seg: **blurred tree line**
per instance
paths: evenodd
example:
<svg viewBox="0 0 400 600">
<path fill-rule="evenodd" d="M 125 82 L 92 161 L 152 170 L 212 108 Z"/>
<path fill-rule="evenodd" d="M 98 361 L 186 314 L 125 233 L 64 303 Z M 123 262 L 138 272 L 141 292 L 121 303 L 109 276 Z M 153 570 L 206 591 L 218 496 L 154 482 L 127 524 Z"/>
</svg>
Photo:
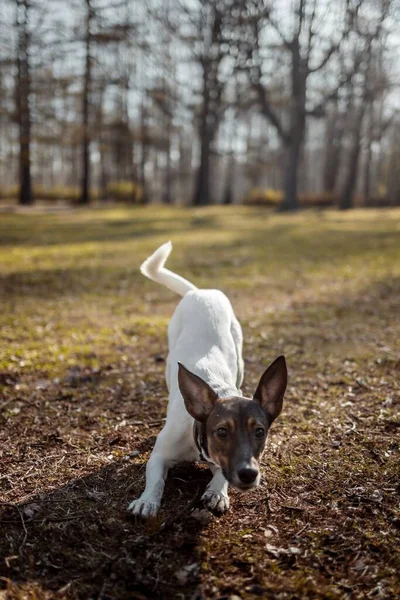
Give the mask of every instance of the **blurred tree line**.
<svg viewBox="0 0 400 600">
<path fill-rule="evenodd" d="M 189 203 L 197 205 L 246 201 L 279 204 L 283 210 L 293 210 L 301 203 L 329 204 L 336 200 L 343 210 L 357 204 L 400 204 L 400 141 L 399 84 L 400 0 L 122 0 L 3 0 L 0 10 L 0 196 L 18 195 L 19 203 L 29 205 L 36 198 L 67 198 L 84 205 L 93 200 L 123 199 L 133 202 Z"/>
</svg>

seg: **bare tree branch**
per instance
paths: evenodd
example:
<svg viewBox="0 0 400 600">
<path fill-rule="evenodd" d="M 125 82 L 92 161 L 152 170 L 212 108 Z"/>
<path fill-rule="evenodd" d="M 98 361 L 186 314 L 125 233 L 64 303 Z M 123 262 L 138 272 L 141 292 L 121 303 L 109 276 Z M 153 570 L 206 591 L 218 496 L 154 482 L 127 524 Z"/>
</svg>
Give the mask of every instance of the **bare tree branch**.
<svg viewBox="0 0 400 600">
<path fill-rule="evenodd" d="M 315 32 L 313 29 L 316 13 L 317 0 L 314 0 L 312 13 L 311 15 L 308 32 L 307 56 L 307 63 L 310 56 L 312 48 L 312 44 L 314 36 L 315 36 Z"/>
<path fill-rule="evenodd" d="M 288 135 L 284 128 L 282 123 L 275 111 L 273 109 L 270 103 L 267 92 L 264 87 L 260 81 L 259 81 L 252 84 L 254 89 L 257 93 L 260 106 L 263 115 L 268 119 L 271 124 L 276 130 L 281 139 L 285 142 L 288 138 Z"/>
<path fill-rule="evenodd" d="M 346 14 L 347 18 L 347 22 L 339 41 L 331 44 L 318 65 L 312 68 L 308 68 L 309 73 L 314 73 L 319 71 L 324 68 L 329 61 L 332 56 L 340 49 L 342 43 L 348 36 L 354 27 L 354 21 L 362 4 L 363 4 L 364 0 L 358 0 L 354 9 L 350 9 L 350 0 L 347 0 L 346 4 L 347 4 Z"/>
<path fill-rule="evenodd" d="M 284 35 L 276 21 L 273 19 L 270 13 L 266 13 L 265 16 L 267 20 L 270 24 L 275 30 L 283 44 L 290 51 L 292 47 L 291 43 Z"/>
<path fill-rule="evenodd" d="M 298 17 L 298 24 L 296 36 L 295 35 L 296 39 L 299 39 L 301 33 L 305 15 L 305 8 L 306 0 L 299 0 Z"/>
<path fill-rule="evenodd" d="M 310 68 L 308 70 L 309 73 L 313 73 L 317 72 L 326 66 L 326 65 L 330 59 L 339 49 L 343 40 L 343 37 L 338 43 L 334 44 L 328 49 L 323 58 L 320 62 L 316 67 Z"/>
<path fill-rule="evenodd" d="M 311 116 L 318 118 L 324 117 L 326 113 L 326 108 L 329 103 L 337 98 L 339 92 L 346 84 L 350 83 L 353 77 L 358 71 L 360 67 L 362 60 L 362 54 L 358 53 L 355 58 L 352 69 L 346 73 L 344 77 L 340 79 L 339 83 L 335 88 L 324 95 L 323 99 L 319 102 L 311 109 L 306 110 L 306 115 Z"/>
</svg>

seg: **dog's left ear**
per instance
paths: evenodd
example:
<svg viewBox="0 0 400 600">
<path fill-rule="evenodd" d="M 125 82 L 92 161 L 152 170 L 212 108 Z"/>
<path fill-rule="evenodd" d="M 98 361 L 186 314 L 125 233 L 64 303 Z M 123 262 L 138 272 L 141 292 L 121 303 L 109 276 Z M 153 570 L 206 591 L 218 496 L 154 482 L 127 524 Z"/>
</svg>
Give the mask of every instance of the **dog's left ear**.
<svg viewBox="0 0 400 600">
<path fill-rule="evenodd" d="M 286 361 L 284 356 L 279 356 L 267 369 L 264 373 L 261 378 L 254 396 L 254 400 L 258 401 L 266 414 L 270 425 L 281 412 L 282 408 L 284 395 L 286 390 L 288 377 Z"/>
<path fill-rule="evenodd" d="M 186 409 L 193 418 L 199 421 L 205 421 L 213 408 L 218 396 L 207 383 L 184 367 L 181 363 L 178 363 L 179 367 L 178 374 L 178 382 L 179 388 L 184 400 Z"/>
</svg>

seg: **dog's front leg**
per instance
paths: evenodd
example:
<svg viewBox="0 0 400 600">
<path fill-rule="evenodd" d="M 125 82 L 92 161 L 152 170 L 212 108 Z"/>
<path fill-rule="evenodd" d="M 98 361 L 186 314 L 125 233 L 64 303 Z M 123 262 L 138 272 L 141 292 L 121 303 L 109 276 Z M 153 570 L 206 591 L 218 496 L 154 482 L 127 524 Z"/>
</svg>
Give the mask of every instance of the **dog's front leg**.
<svg viewBox="0 0 400 600">
<path fill-rule="evenodd" d="M 153 452 L 146 466 L 146 485 L 143 493 L 140 498 L 131 502 L 128 507 L 128 511 L 135 516 L 144 518 L 155 517 L 159 510 L 164 489 L 166 476 L 171 465 L 171 461 L 166 459 L 162 454 Z"/>
<path fill-rule="evenodd" d="M 218 514 L 226 513 L 229 508 L 228 483 L 220 468 L 210 464 L 210 469 L 213 473 L 213 477 L 206 489 L 202 497 L 203 505 L 212 512 Z"/>
</svg>

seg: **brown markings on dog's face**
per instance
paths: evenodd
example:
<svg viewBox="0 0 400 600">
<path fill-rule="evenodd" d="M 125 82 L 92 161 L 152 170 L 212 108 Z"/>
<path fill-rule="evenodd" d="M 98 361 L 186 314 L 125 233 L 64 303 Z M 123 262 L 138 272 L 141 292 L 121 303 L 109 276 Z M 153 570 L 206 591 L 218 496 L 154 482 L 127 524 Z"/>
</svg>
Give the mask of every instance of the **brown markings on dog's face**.
<svg viewBox="0 0 400 600">
<path fill-rule="evenodd" d="M 266 415 L 257 401 L 240 397 L 218 399 L 208 418 L 205 427 L 207 439 L 207 452 L 213 462 L 220 466 L 226 478 L 230 484 L 241 490 L 246 490 L 258 485 L 260 480 L 260 471 L 259 460 L 265 445 L 268 428 L 268 423 Z"/>
</svg>

